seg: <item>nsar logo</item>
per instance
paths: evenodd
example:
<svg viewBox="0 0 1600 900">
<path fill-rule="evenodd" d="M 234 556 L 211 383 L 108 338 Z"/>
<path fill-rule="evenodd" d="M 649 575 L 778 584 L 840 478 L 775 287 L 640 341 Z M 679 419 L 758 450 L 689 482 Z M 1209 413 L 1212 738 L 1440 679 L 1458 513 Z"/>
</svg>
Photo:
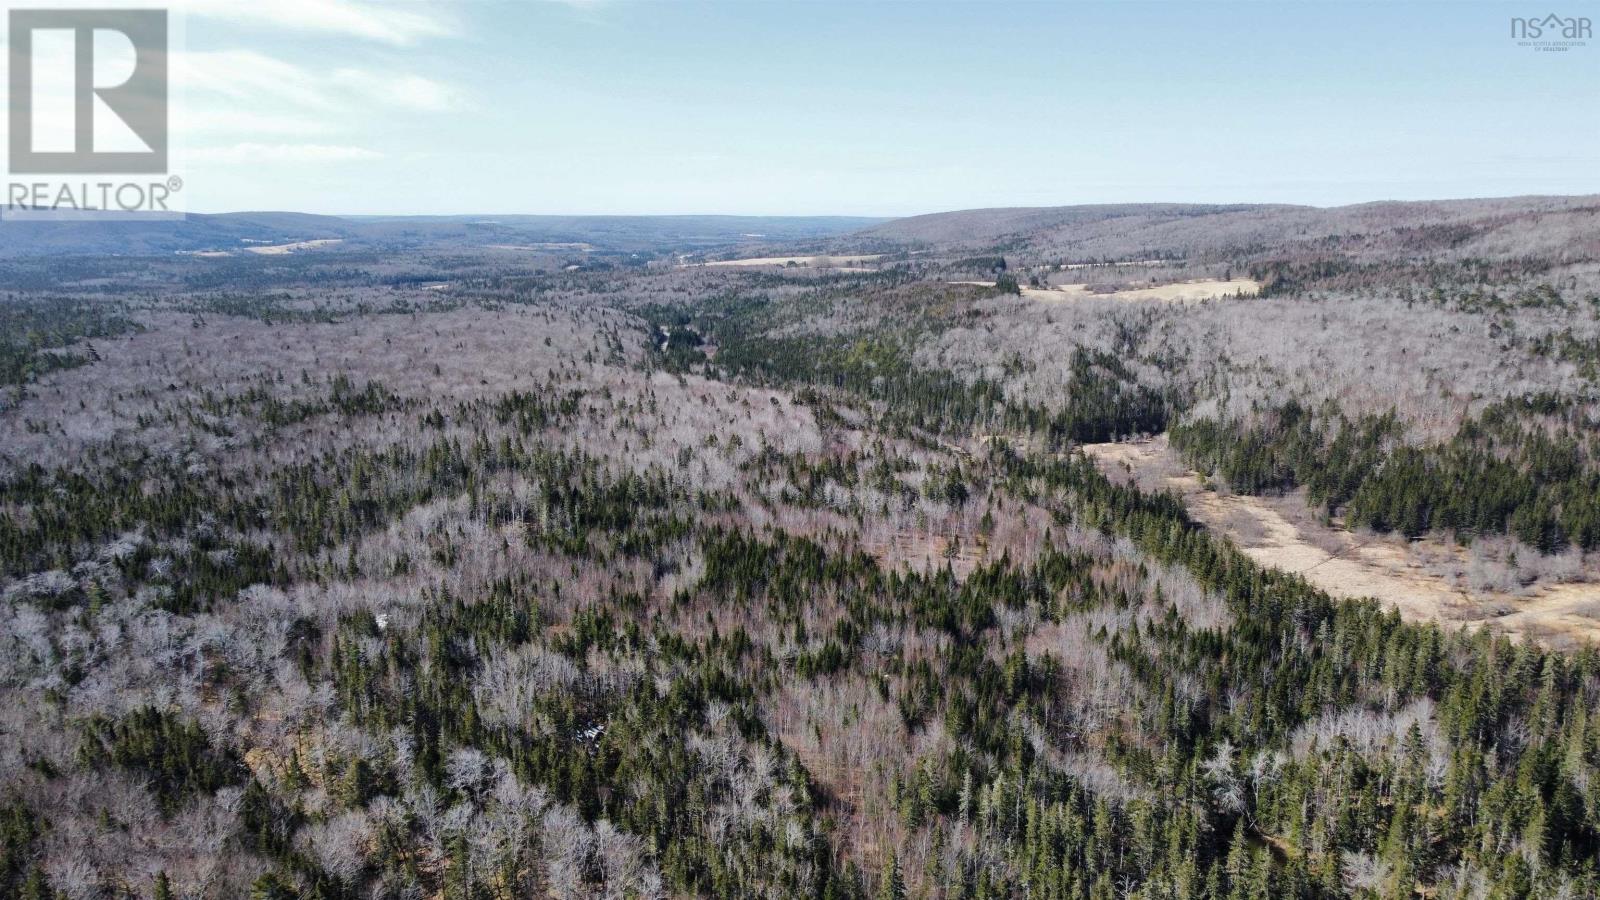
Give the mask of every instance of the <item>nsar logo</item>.
<svg viewBox="0 0 1600 900">
<path fill-rule="evenodd" d="M 1588 39 L 1592 39 L 1592 21 L 1586 17 L 1565 17 L 1552 13 L 1542 17 L 1513 17 L 1510 21 L 1512 38 L 1522 45 L 1538 50 L 1559 52 L 1585 46 Z"/>
</svg>

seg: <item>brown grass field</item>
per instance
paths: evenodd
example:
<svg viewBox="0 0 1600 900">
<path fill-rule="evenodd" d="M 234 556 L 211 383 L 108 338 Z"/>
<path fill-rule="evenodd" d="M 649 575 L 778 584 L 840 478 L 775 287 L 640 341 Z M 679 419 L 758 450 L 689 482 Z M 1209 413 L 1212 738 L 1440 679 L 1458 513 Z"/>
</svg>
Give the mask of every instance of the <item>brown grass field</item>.
<svg viewBox="0 0 1600 900">
<path fill-rule="evenodd" d="M 1554 646 L 1600 641 L 1600 585 L 1589 583 L 1535 584 L 1524 593 L 1472 589 L 1446 573 L 1467 568 L 1466 552 L 1460 547 L 1431 538 L 1411 542 L 1395 536 L 1360 535 L 1315 521 L 1297 497 L 1273 498 L 1218 493 L 1182 464 L 1163 436 L 1149 441 L 1084 445 L 1083 450 L 1109 477 L 1133 480 L 1146 490 L 1170 490 L 1182 498 L 1191 517 L 1233 540 L 1251 558 L 1264 565 L 1299 574 L 1334 597 L 1353 599 L 1370 597 L 1398 610 L 1407 621 L 1431 621 L 1474 628 L 1481 627 Z"/>
</svg>

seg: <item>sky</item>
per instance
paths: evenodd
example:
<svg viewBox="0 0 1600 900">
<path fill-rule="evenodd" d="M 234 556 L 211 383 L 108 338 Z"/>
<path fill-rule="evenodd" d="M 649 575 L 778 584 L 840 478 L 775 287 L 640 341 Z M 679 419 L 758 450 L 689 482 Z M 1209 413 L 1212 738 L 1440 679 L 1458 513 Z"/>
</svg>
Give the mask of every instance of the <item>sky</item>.
<svg viewBox="0 0 1600 900">
<path fill-rule="evenodd" d="M 840 214 L 896 216 L 960 208 L 1152 201 L 1341 204 L 1377 200 L 1600 192 L 1600 40 L 1558 54 L 1518 45 L 1509 32 L 1511 16 L 1554 13 L 1600 20 L 1598 3 L 1551 0 L 1550 8 L 1487 3 L 917 2 L 910 0 L 688 2 L 423 0 L 179 0 L 173 145 L 191 211 L 282 209 L 335 214 Z"/>
</svg>

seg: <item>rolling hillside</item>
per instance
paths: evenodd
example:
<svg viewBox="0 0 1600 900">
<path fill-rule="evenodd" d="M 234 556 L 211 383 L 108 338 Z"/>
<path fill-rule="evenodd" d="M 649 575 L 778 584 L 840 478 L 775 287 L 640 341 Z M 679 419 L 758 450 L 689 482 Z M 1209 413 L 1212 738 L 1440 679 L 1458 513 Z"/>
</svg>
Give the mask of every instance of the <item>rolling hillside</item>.
<svg viewBox="0 0 1600 900">
<path fill-rule="evenodd" d="M 1094 260 L 1256 258 L 1291 250 L 1311 253 L 1331 251 L 1370 260 L 1398 260 L 1428 254 L 1454 258 L 1532 255 L 1586 259 L 1600 253 L 1600 196 L 1528 197 L 1417 202 L 1380 202 L 1330 208 L 1272 205 L 1230 205 L 1144 204 L 967 210 L 898 219 L 865 229 L 857 237 L 908 247 L 953 250 L 999 250 L 1041 259 Z"/>
</svg>

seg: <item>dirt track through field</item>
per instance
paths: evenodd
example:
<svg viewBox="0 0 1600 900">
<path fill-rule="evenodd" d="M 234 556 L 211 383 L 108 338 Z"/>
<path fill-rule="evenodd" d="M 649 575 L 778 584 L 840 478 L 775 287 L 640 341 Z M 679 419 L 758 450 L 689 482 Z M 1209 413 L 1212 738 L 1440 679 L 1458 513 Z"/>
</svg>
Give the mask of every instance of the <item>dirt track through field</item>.
<svg viewBox="0 0 1600 900">
<path fill-rule="evenodd" d="M 342 243 L 344 239 L 316 239 L 283 244 L 267 245 L 257 245 L 244 248 L 248 252 L 259 255 L 284 255 L 300 251 L 330 246 Z"/>
<path fill-rule="evenodd" d="M 1554 646 L 1567 646 L 1580 641 L 1600 643 L 1600 583 L 1571 583 L 1536 586 L 1527 595 L 1467 590 L 1425 567 L 1417 551 L 1424 548 L 1435 556 L 1465 553 L 1459 548 L 1429 539 L 1413 543 L 1392 537 L 1362 537 L 1291 514 L 1288 505 L 1300 501 L 1223 494 L 1207 489 L 1198 475 L 1183 466 L 1162 436 L 1150 441 L 1086 445 L 1084 451 L 1109 477 L 1135 480 L 1143 489 L 1170 490 L 1179 495 L 1193 518 L 1234 541 L 1244 553 L 1263 565 L 1298 574 L 1331 595 L 1342 598 L 1371 597 L 1398 610 L 1404 619 L 1481 627 Z"/>
<path fill-rule="evenodd" d="M 707 267 L 789 266 L 835 268 L 873 261 L 880 258 L 882 254 L 868 255 L 823 255 L 784 257 L 765 257 L 712 261 L 701 264 Z"/>
<path fill-rule="evenodd" d="M 1171 303 L 1186 304 L 1239 295 L 1253 296 L 1260 292 L 1260 283 L 1249 279 L 1197 279 L 1147 287 L 1129 288 L 1111 291 L 1091 291 L 1086 284 L 1064 284 L 1041 288 L 1024 286 L 1020 288 L 1022 296 L 1034 299 L 1057 302 L 1095 298 L 1128 302 L 1151 300 Z M 994 281 L 955 281 L 950 284 L 989 287 L 996 285 Z"/>
<path fill-rule="evenodd" d="M 1023 295 L 1046 300 L 1060 300 L 1099 297 L 1123 301 L 1153 300 L 1177 303 L 1196 303 L 1203 300 L 1234 296 L 1240 294 L 1252 296 L 1260 291 L 1260 283 L 1247 279 L 1222 280 L 1218 279 L 1198 279 L 1148 287 L 1123 289 L 1102 293 L 1091 292 L 1086 285 L 1078 284 L 1059 285 L 1048 289 L 1026 289 Z"/>
</svg>

